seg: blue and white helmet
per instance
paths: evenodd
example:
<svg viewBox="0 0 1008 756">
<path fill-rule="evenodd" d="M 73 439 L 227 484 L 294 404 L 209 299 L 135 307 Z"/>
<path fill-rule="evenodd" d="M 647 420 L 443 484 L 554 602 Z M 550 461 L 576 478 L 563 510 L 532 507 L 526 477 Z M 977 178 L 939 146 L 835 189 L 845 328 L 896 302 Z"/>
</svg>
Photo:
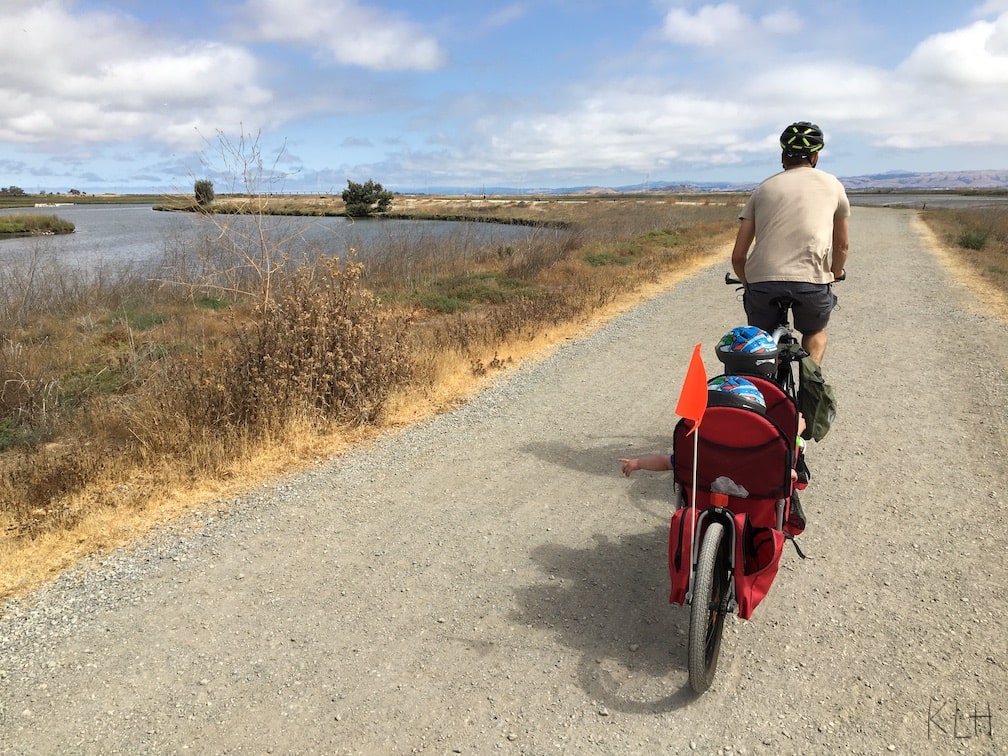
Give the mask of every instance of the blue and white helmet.
<svg viewBox="0 0 1008 756">
<path fill-rule="evenodd" d="M 751 409 L 765 415 L 766 407 L 765 399 L 757 387 L 750 381 L 742 377 L 733 375 L 727 375 L 714 378 L 708 384 L 708 406 L 724 406 Z"/>
<path fill-rule="evenodd" d="M 777 366 L 779 347 L 767 332 L 754 326 L 739 326 L 726 333 L 716 346 L 717 357 L 725 365 L 725 372 L 731 374 L 744 374 L 764 376 L 772 376 Z"/>
</svg>

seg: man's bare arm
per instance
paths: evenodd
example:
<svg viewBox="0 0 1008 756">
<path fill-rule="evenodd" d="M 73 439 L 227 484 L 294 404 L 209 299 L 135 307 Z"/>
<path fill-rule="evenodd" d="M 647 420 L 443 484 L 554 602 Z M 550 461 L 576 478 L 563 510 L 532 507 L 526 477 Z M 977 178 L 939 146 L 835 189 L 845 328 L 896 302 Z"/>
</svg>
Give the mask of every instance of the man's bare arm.
<svg viewBox="0 0 1008 756">
<path fill-rule="evenodd" d="M 839 278 L 844 270 L 848 255 L 848 217 L 834 219 L 833 232 L 833 239 L 831 271 L 835 278 Z"/>
<path fill-rule="evenodd" d="M 736 277 L 745 284 L 745 264 L 748 252 L 751 245 L 755 238 L 755 222 L 751 219 L 744 218 L 740 220 L 740 224 L 732 254 L 732 266 Z"/>
</svg>

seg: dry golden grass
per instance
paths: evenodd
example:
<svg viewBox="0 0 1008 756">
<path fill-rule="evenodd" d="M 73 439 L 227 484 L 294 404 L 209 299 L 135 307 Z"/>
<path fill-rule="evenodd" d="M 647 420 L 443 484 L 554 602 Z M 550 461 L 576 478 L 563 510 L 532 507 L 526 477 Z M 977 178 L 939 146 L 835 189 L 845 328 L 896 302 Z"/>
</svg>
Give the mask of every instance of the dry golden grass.
<svg viewBox="0 0 1008 756">
<path fill-rule="evenodd" d="M 1002 319 L 1008 320 L 1008 216 L 1002 207 L 970 210 L 936 209 L 925 211 L 917 219 L 917 229 L 931 240 L 933 247 L 938 251 L 947 267 L 954 271 L 955 275 L 975 292 L 986 310 L 995 314 Z"/>
<path fill-rule="evenodd" d="M 197 288 L 189 302 L 168 296 L 155 301 L 158 317 L 120 305 L 103 310 L 92 297 L 68 330 L 66 320 L 24 319 L 5 334 L 9 343 L 33 352 L 29 361 L 9 353 L 4 369 L 34 365 L 25 383 L 36 392 L 55 383 L 62 392 L 68 375 L 115 376 L 113 391 L 85 391 L 75 397 L 85 405 L 55 410 L 52 422 L 34 427 L 39 443 L 13 447 L 0 457 L 0 495 L 0 598 L 20 596 L 82 558 L 126 543 L 159 524 L 366 441 L 385 430 L 421 420 L 463 401 L 506 368 L 547 351 L 551 346 L 604 321 L 712 258 L 724 259 L 736 208 L 691 207 L 669 201 L 623 204 L 610 202 L 548 203 L 496 202 L 511 214 L 566 222 L 572 227 L 548 247 L 520 248 L 465 261 L 472 270 L 521 276 L 534 293 L 449 314 L 419 309 L 409 303 L 375 311 L 348 282 L 346 308 L 335 311 L 283 303 L 282 274 L 274 280 L 272 322 L 253 303 L 222 310 L 195 307 Z M 343 372 L 325 386 L 342 411 L 320 411 L 313 401 L 298 407 L 298 395 L 319 395 L 318 377 L 332 355 L 319 345 L 329 323 L 358 318 L 351 342 L 365 345 L 389 317 L 412 319 L 408 340 L 412 378 L 391 374 L 383 391 L 346 413 Z M 307 364 L 301 371 L 262 372 L 262 364 L 282 351 L 270 334 L 285 333 L 304 348 L 289 351 L 285 360 Z M 261 412 L 262 399 L 280 384 L 294 410 Z M 431 215 L 466 214 L 470 204 L 422 202 Z M 446 283 L 437 276 L 445 262 L 434 260 L 435 271 L 424 271 L 413 280 L 434 289 Z M 365 279 L 369 288 L 395 289 L 395 271 L 386 269 L 382 277 Z M 289 303 L 319 299 L 294 287 Z M 379 338 L 364 361 L 374 364 L 385 342 Z M 8 407 L 37 408 L 37 404 L 6 396 Z M 303 328 L 323 310 L 323 327 Z M 232 376 L 213 385 L 208 375 Z M 172 387 L 188 386 L 181 399 Z"/>
</svg>

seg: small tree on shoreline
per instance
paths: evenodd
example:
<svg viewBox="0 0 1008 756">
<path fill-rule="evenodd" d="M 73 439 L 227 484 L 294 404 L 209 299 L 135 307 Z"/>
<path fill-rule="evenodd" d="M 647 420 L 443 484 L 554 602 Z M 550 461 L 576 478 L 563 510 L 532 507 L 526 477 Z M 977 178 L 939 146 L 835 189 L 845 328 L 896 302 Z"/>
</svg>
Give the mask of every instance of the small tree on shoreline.
<svg viewBox="0 0 1008 756">
<path fill-rule="evenodd" d="M 212 180 L 207 179 L 201 179 L 195 181 L 194 190 L 195 200 L 198 206 L 205 207 L 212 203 L 215 198 L 215 194 Z"/>
<path fill-rule="evenodd" d="M 384 190 L 381 184 L 369 179 L 366 183 L 361 184 L 348 180 L 348 188 L 342 192 L 342 196 L 346 209 L 346 214 L 351 217 L 367 217 L 375 213 L 381 213 L 387 211 L 391 203 L 393 195 L 391 191 Z"/>
</svg>

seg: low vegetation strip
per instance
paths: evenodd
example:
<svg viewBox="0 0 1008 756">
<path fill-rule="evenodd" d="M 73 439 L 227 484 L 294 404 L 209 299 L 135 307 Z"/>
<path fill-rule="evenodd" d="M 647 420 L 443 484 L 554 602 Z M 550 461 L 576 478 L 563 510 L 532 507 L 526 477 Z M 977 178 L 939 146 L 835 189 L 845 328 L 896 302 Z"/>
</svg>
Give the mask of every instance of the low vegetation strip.
<svg viewBox="0 0 1008 756">
<path fill-rule="evenodd" d="M 25 213 L 17 214 L 0 214 L 0 235 L 39 235 L 72 233 L 75 229 L 74 223 L 61 219 L 54 215 Z"/>
</svg>

